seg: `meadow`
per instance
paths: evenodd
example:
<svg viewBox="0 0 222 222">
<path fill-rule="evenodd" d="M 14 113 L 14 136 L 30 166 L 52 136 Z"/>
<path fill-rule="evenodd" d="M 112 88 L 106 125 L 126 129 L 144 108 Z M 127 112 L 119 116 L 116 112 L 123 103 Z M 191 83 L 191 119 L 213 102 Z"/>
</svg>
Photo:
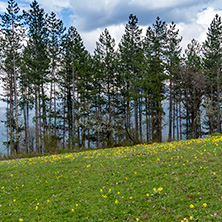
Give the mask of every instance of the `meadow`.
<svg viewBox="0 0 222 222">
<path fill-rule="evenodd" d="M 0 161 L 0 221 L 4 222 L 11 221 L 30 222 L 39 221 L 43 222 L 90 221 L 165 221 L 177 221 L 181 222 L 192 221 L 222 221 L 222 136 L 211 136 L 202 139 L 147 145 L 146 144 L 129 147 L 121 147 L 109 149 L 93 150 L 81 152 L 5 161 Z"/>
</svg>

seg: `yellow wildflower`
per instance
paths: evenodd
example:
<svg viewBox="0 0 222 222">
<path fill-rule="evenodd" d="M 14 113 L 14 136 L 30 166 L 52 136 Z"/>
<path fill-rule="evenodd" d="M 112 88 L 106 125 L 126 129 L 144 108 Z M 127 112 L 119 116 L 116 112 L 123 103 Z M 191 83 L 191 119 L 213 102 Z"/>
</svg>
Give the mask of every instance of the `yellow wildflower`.
<svg viewBox="0 0 222 222">
<path fill-rule="evenodd" d="M 156 188 L 153 188 L 153 190 L 156 194 L 157 192 Z"/>
<path fill-rule="evenodd" d="M 161 187 L 157 189 L 159 190 L 158 191 L 160 192 L 164 189 Z"/>
<path fill-rule="evenodd" d="M 207 207 L 207 204 L 205 203 L 202 204 L 204 205 L 202 206 Z"/>
<path fill-rule="evenodd" d="M 194 208 L 194 205 L 192 204 L 189 205 L 190 208 Z"/>
</svg>

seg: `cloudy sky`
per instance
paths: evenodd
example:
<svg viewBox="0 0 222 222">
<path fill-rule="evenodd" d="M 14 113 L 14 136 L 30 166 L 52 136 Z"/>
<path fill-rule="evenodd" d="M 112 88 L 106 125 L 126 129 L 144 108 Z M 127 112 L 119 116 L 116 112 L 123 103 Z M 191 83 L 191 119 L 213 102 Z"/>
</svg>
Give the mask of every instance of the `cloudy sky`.
<svg viewBox="0 0 222 222">
<path fill-rule="evenodd" d="M 131 13 L 138 16 L 139 24 L 145 31 L 148 26 L 153 24 L 157 16 L 168 23 L 174 21 L 177 25 L 183 38 L 182 46 L 184 49 L 193 37 L 201 42 L 206 38 L 207 29 L 216 13 L 222 16 L 222 0 L 38 0 L 39 4 L 48 12 L 54 11 L 64 22 L 66 27 L 75 26 L 83 39 L 86 47 L 92 53 L 95 47 L 95 43 L 98 39 L 102 31 L 107 28 L 118 44 L 124 31 L 125 24 L 128 22 L 128 18 Z M 21 9 L 28 9 L 32 0 L 17 0 L 18 3 Z M 0 12 L 4 12 L 7 5 L 7 0 L 0 0 Z"/>
</svg>

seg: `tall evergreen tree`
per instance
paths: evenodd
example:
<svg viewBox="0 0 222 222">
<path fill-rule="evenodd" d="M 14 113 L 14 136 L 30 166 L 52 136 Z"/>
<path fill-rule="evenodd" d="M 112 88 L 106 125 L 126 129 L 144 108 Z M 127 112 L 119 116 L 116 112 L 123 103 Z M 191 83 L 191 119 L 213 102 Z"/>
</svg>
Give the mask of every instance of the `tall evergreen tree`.
<svg viewBox="0 0 222 222">
<path fill-rule="evenodd" d="M 3 68 L 5 75 L 2 80 L 6 82 L 4 89 L 6 90 L 6 101 L 9 105 L 9 109 L 7 109 L 7 127 L 9 127 L 9 134 L 10 142 L 9 140 L 11 154 L 19 152 L 19 145 L 20 129 L 19 124 L 18 95 L 19 97 L 18 88 L 19 73 L 20 57 L 22 44 L 21 44 L 24 37 L 24 31 L 21 25 L 21 17 L 19 14 L 20 9 L 17 4 L 14 0 L 9 0 L 8 3 L 7 12 L 3 15 L 1 15 L 1 27 L 2 25 L 1 34 L 1 47 L 3 58 L 2 57 L 3 64 L 2 68 Z"/>
<path fill-rule="evenodd" d="M 56 140 L 57 132 L 57 95 L 57 90 L 56 90 L 58 82 L 58 73 L 60 69 L 61 61 L 60 63 L 62 46 L 61 46 L 64 34 L 65 29 L 61 20 L 56 18 L 56 14 L 53 12 L 47 17 L 48 39 L 49 37 L 48 46 L 48 55 L 50 60 L 49 73 L 49 82 L 50 86 L 49 93 L 49 97 L 48 126 L 48 132 L 50 137 L 52 133 L 54 139 Z M 52 124 L 52 118 L 54 118 L 54 122 Z M 53 134 L 51 131 L 52 127 L 53 129 Z"/>
<path fill-rule="evenodd" d="M 63 44 L 63 48 L 62 68 L 60 74 L 60 87 L 62 91 L 64 100 L 66 103 L 66 112 L 67 114 L 66 119 L 68 131 L 68 144 L 69 148 L 75 148 L 77 143 L 76 142 L 76 131 L 78 138 L 78 147 L 85 146 L 84 144 L 80 144 L 80 116 L 76 114 L 80 113 L 80 109 L 81 102 L 85 102 L 86 98 L 83 97 L 87 95 L 87 87 L 89 84 L 87 81 L 89 80 L 88 76 L 88 72 L 87 63 L 89 59 L 89 55 L 85 48 L 81 37 L 77 31 L 75 27 L 70 27 L 65 37 Z M 82 125 L 82 137 L 84 137 L 85 129 L 85 125 Z"/>
<path fill-rule="evenodd" d="M 94 54 L 94 59 L 97 65 L 95 78 L 97 83 L 98 92 L 98 96 L 102 94 L 104 98 L 104 102 L 106 105 L 102 115 L 108 116 L 105 119 L 105 124 L 104 129 L 107 129 L 104 133 L 108 139 L 107 146 L 113 146 L 113 134 L 115 125 L 113 117 L 115 110 L 115 99 L 116 71 L 115 65 L 116 59 L 116 54 L 114 49 L 115 45 L 115 40 L 112 38 L 107 29 L 105 29 L 103 33 L 100 35 L 99 40 L 96 44 L 96 48 Z M 101 83 L 98 86 L 98 80 Z M 102 88 L 103 92 L 99 89 Z"/>
<path fill-rule="evenodd" d="M 202 98 L 204 94 L 204 89 L 205 81 L 204 76 L 202 70 L 202 63 L 200 55 L 201 53 L 201 46 L 197 41 L 193 39 L 190 44 L 189 43 L 185 52 L 186 53 L 185 62 L 184 72 L 181 81 L 181 86 L 182 86 L 184 106 L 186 110 L 186 131 L 187 139 L 192 138 L 198 138 L 201 134 L 201 120 L 200 107 L 202 103 Z"/>
<path fill-rule="evenodd" d="M 214 131 L 221 132 L 221 97 L 222 69 L 222 26 L 221 17 L 218 15 L 216 15 L 211 23 L 209 29 L 208 27 L 207 39 L 204 44 L 204 62 L 205 66 L 207 83 L 206 86 L 206 101 L 209 101 L 207 111 L 208 120 L 210 133 L 213 133 Z M 216 120 L 214 117 L 216 114 Z M 215 114 L 214 109 L 216 112 Z"/>
<path fill-rule="evenodd" d="M 164 82 L 167 78 L 165 71 L 166 50 L 167 36 L 167 29 L 166 22 L 161 21 L 159 17 L 157 17 L 156 22 L 152 27 L 148 27 L 146 34 L 145 43 L 147 53 L 145 54 L 149 55 L 149 68 L 150 78 L 152 83 L 151 88 L 151 102 L 152 110 L 151 108 L 152 136 L 152 142 L 162 142 L 162 117 L 163 113 L 162 102 L 165 97 L 165 91 Z"/>
<path fill-rule="evenodd" d="M 123 93 L 123 98 L 126 102 L 126 109 L 125 126 L 128 137 L 128 141 L 130 138 L 132 143 L 139 143 L 139 135 L 138 112 L 138 108 L 140 93 L 138 90 L 138 86 L 136 85 L 136 81 L 140 78 L 141 70 L 141 66 L 140 62 L 143 56 L 142 49 L 142 35 L 141 37 L 142 29 L 138 25 L 138 19 L 134 14 L 130 14 L 128 23 L 125 28 L 125 32 L 123 36 L 119 45 L 119 50 L 121 63 L 120 68 L 121 75 L 124 82 L 122 93 Z M 132 126 L 131 125 L 131 108 L 135 109 L 134 110 L 134 135 L 131 135 Z"/>
<path fill-rule="evenodd" d="M 179 94 L 180 96 L 179 87 L 176 87 L 177 83 L 177 79 L 178 74 L 180 71 L 180 54 L 182 49 L 179 45 L 182 39 L 181 36 L 179 39 L 179 30 L 176 29 L 176 24 L 172 22 L 169 26 L 167 30 L 167 46 L 166 50 L 167 66 L 167 71 L 169 82 L 169 131 L 168 140 L 171 141 L 172 139 L 175 140 L 175 122 L 176 98 Z M 173 131 L 173 135 L 172 137 L 172 133 Z M 178 137 L 179 133 L 177 133 Z"/>
<path fill-rule="evenodd" d="M 36 141 L 35 148 L 37 152 L 43 152 L 43 150 L 45 143 L 43 140 L 47 130 L 46 107 L 47 95 L 46 97 L 45 89 L 48 82 L 49 59 L 47 53 L 48 35 L 46 23 L 46 16 L 44 11 L 39 5 L 36 0 L 34 0 L 30 6 L 31 8 L 28 12 L 24 11 L 24 15 L 25 21 L 28 27 L 28 35 L 29 39 L 24 53 L 28 53 L 23 57 L 27 59 L 24 62 L 31 80 L 29 86 L 34 88 L 34 93 L 35 97 L 34 101 L 35 107 L 35 139 Z"/>
</svg>

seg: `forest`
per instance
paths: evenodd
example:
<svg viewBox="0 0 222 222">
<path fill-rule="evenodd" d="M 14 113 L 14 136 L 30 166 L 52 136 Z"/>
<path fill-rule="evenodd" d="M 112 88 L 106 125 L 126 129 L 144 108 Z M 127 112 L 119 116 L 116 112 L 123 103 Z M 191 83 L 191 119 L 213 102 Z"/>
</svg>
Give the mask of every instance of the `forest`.
<svg viewBox="0 0 222 222">
<path fill-rule="evenodd" d="M 180 45 L 182 40 L 175 22 L 168 24 L 157 17 L 155 22 L 147 28 L 144 37 L 136 15 L 131 14 L 125 27 L 125 31 L 118 46 L 107 29 L 102 32 L 96 44 L 94 53 L 89 53 L 86 49 L 82 39 L 76 28 L 72 26 L 67 29 L 54 12 L 47 14 L 40 6 L 36 0 L 31 3 L 28 11 L 21 11 L 17 3 L 13 0 L 9 0 L 6 12 L 0 15 L 0 71 L 3 88 L 1 99 L 6 103 L 5 138 L 4 144 L 7 149 L 7 155 L 13 155 L 21 153 L 42 153 L 55 152 L 59 150 L 77 150 L 159 142 L 163 141 L 163 127 L 167 125 L 167 137 L 168 141 L 203 137 L 216 132 L 221 133 L 221 121 L 222 41 L 222 25 L 220 16 L 216 14 L 208 28 L 206 42 L 200 43 L 194 38 L 183 51 Z M 167 104 L 167 113 L 163 109 L 163 104 Z M 33 112 L 34 118 L 30 117 Z"/>
</svg>

